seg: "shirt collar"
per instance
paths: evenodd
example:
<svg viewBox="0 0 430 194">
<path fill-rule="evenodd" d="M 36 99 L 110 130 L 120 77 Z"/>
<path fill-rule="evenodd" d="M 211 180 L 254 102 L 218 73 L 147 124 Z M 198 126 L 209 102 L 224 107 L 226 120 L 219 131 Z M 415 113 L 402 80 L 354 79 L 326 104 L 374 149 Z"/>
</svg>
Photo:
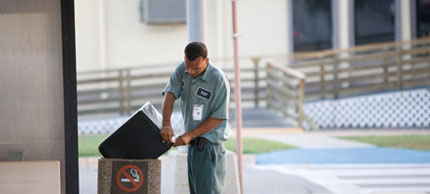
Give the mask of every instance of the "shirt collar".
<svg viewBox="0 0 430 194">
<path fill-rule="evenodd" d="M 205 81 L 209 81 L 210 72 L 209 72 L 212 68 L 212 66 L 210 62 L 207 65 L 207 66 L 204 72 L 202 72 L 204 73 L 200 75 L 195 79 L 201 79 Z M 185 71 L 188 75 L 188 72 L 186 68 L 185 68 L 184 73 Z"/>
<path fill-rule="evenodd" d="M 207 81 L 209 81 L 210 72 L 212 68 L 212 65 L 209 63 L 208 63 L 206 68 L 202 75 L 200 76 L 199 76 L 202 80 Z"/>
</svg>

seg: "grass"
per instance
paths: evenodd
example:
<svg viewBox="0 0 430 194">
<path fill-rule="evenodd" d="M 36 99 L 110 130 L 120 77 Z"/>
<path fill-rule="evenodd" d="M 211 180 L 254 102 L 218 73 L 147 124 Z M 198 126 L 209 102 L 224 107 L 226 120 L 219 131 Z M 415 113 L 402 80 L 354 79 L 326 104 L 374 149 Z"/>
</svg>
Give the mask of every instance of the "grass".
<svg viewBox="0 0 430 194">
<path fill-rule="evenodd" d="M 243 153 L 246 154 L 255 154 L 274 151 L 279 150 L 296 148 L 296 147 L 289 145 L 273 141 L 263 139 L 255 138 L 244 138 L 242 139 L 243 149 Z M 231 138 L 224 144 L 226 148 L 226 149 L 231 151 L 236 152 L 236 142 L 237 142 L 236 138 Z"/>
<path fill-rule="evenodd" d="M 420 150 L 430 151 L 430 135 L 405 135 L 403 136 L 366 136 L 344 137 L 336 137 L 343 139 L 356 141 L 373 144 L 378 146 L 389 147 L 402 148 Z"/>
<path fill-rule="evenodd" d="M 98 147 L 101 142 L 108 136 L 106 135 L 79 135 L 78 138 L 78 149 L 79 157 L 97 156 L 101 156 L 100 152 L 98 151 Z"/>
<path fill-rule="evenodd" d="M 287 145 L 285 144 L 267 140 L 256 138 L 243 138 L 243 153 L 248 154 L 256 154 L 265 152 L 269 152 L 277 150 L 296 148 L 293 146 Z M 97 156 L 101 156 L 98 150 L 99 144 L 108 136 L 104 135 L 80 135 L 78 144 L 79 156 L 80 157 Z M 231 138 L 224 144 L 226 149 L 231 151 L 236 152 L 236 138 Z"/>
</svg>

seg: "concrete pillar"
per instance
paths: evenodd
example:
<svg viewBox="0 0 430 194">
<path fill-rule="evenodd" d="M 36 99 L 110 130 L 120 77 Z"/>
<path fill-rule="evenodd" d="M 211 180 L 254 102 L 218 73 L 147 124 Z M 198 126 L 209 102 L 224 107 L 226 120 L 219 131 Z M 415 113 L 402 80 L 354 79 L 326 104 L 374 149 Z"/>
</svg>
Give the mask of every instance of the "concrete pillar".
<svg viewBox="0 0 430 194">
<path fill-rule="evenodd" d="M 346 49 L 351 47 L 355 45 L 355 41 L 354 14 L 354 0 L 332 0 L 332 14 L 333 32 L 332 34 L 333 48 L 338 49 Z"/>
<path fill-rule="evenodd" d="M 416 0 L 395 0 L 395 40 L 398 41 L 408 41 L 412 39 L 411 10 L 411 3 Z M 403 55 L 400 57 L 404 60 L 409 60 L 413 57 L 410 55 Z M 407 64 L 409 65 L 405 65 L 401 68 L 408 70 L 414 68 L 414 66 Z M 403 48 L 401 49 L 407 50 L 411 49 L 411 45 L 405 45 L 401 47 Z"/>
<path fill-rule="evenodd" d="M 290 55 L 294 53 L 294 40 L 293 35 L 294 31 L 293 26 L 293 5 L 292 0 L 287 0 L 286 7 L 287 12 L 286 17 L 287 26 L 286 24 L 287 29 L 286 32 L 287 39 L 286 37 L 287 43 L 286 41 L 287 47 L 287 55 Z"/>
<path fill-rule="evenodd" d="M 395 0 L 395 37 L 396 41 L 406 41 L 411 40 L 412 36 L 411 13 L 411 4 L 413 0 Z"/>
<path fill-rule="evenodd" d="M 333 26 L 332 41 L 333 49 L 338 49 L 340 50 L 347 49 L 354 46 L 355 44 L 354 12 L 354 0 L 332 0 L 332 20 Z M 354 75 L 348 72 L 344 72 L 337 75 L 339 79 L 346 78 Z M 339 68 L 343 69 L 348 68 L 351 64 L 345 62 L 339 63 Z M 337 57 L 341 58 L 348 58 L 350 54 L 346 53 L 343 53 Z M 342 87 L 348 87 L 350 83 L 342 83 Z"/>
<path fill-rule="evenodd" d="M 78 193 L 78 156 L 77 133 L 76 74 L 75 17 L 74 1 L 51 0 L 23 1 L 8 1 L 0 0 L 0 108 L 0 161 L 20 161 L 51 160 L 60 161 L 61 194 Z M 10 193 L 0 188 L 0 193 Z M 5 172 L 0 168 L 0 172 L 4 177 Z M 27 185 L 35 182 L 26 182 Z M 22 190 L 21 193 L 30 193 Z M 0 184 L 5 183 L 1 179 Z"/>
<path fill-rule="evenodd" d="M 187 0 L 187 23 L 188 37 L 188 41 L 191 42 L 197 41 L 207 43 L 207 1 L 205 0 Z"/>
</svg>

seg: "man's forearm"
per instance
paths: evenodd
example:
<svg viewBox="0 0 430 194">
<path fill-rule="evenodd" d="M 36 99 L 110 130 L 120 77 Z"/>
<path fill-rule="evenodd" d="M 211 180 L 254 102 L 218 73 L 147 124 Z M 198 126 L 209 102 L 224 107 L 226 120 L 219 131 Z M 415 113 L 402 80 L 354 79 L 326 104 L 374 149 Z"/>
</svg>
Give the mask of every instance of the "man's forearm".
<svg viewBox="0 0 430 194">
<path fill-rule="evenodd" d="M 209 118 L 207 119 L 201 123 L 198 127 L 193 130 L 189 131 L 188 133 L 191 137 L 191 139 L 193 139 L 213 129 L 223 122 L 225 120 L 223 119 Z"/>
<path fill-rule="evenodd" d="M 163 102 L 162 106 L 163 126 L 169 126 L 171 125 L 170 121 L 171 115 L 172 114 L 174 105 L 175 97 L 171 92 L 166 92 L 164 96 Z"/>
</svg>

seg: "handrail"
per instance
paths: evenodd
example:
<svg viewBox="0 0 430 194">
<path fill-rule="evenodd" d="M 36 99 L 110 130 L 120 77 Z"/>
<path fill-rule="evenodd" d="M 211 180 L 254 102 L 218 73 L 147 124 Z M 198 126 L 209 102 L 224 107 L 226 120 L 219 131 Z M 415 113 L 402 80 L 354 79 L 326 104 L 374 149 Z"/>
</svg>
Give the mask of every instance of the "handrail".
<svg viewBox="0 0 430 194">
<path fill-rule="evenodd" d="M 336 99 L 343 97 L 366 94 L 384 91 L 401 90 L 409 88 L 430 86 L 430 37 L 426 37 L 409 41 L 385 43 L 366 45 L 348 49 L 317 53 L 297 54 L 295 59 L 288 61 L 284 61 L 288 66 L 304 73 L 308 77 L 305 95 L 307 100 L 315 100 L 331 98 Z"/>
<path fill-rule="evenodd" d="M 362 94 L 393 89 L 401 90 L 406 88 L 430 85 L 430 38 L 426 37 L 410 41 L 372 44 L 341 50 L 331 50 L 309 53 L 298 53 L 288 56 L 284 54 L 241 57 L 243 86 L 242 91 L 244 106 L 251 106 L 258 107 L 262 104 L 269 106 L 274 103 L 274 98 L 281 100 L 285 109 L 282 113 L 301 125 L 306 121 L 311 128 L 316 129 L 304 112 L 302 107 L 305 100 L 333 98 L 338 98 L 350 95 Z M 88 114 L 111 113 L 129 114 L 146 101 L 151 101 L 157 106 L 161 105 L 161 91 L 170 74 L 178 63 L 171 63 L 171 65 L 155 64 L 147 66 L 120 68 L 98 71 L 78 72 L 78 111 L 80 115 Z M 229 77 L 230 82 L 234 79 L 233 68 L 223 68 Z M 271 84 L 285 84 L 277 92 L 271 90 Z M 227 64 L 230 59 L 212 59 L 217 64 Z M 290 112 L 292 108 L 288 108 L 290 103 L 296 103 L 297 110 Z M 273 58 L 279 58 L 285 61 L 273 62 Z M 269 69 L 276 69 L 278 73 L 270 73 Z M 263 67 L 269 57 L 271 61 L 267 62 L 267 67 Z M 294 99 L 287 102 L 287 98 Z M 295 117 L 289 117 L 294 113 Z M 277 80 L 272 78 L 278 76 Z"/>
<path fill-rule="evenodd" d="M 267 96 L 268 96 L 267 100 L 268 108 L 276 111 L 281 113 L 286 119 L 291 121 L 301 128 L 308 129 L 318 130 L 318 126 L 307 116 L 303 109 L 304 94 L 306 78 L 305 74 L 291 68 L 268 61 L 267 64 L 267 79 L 268 85 Z M 287 79 L 278 79 L 282 77 Z M 280 106 L 275 105 L 280 103 Z M 290 87 L 294 84 L 293 88 Z M 303 125 L 307 123 L 307 126 Z"/>
<path fill-rule="evenodd" d="M 128 115 L 138 108 L 146 101 L 150 101 L 156 106 L 161 106 L 161 92 L 170 75 L 176 66 L 172 65 L 153 65 L 148 67 L 144 66 L 110 69 L 108 70 L 80 72 L 77 79 L 78 87 L 78 111 L 79 115 L 97 114 L 113 114 Z M 259 73 L 262 70 L 259 65 L 261 59 L 257 58 L 246 58 L 240 71 L 245 74 L 240 77 L 243 83 L 242 92 L 242 101 L 246 102 L 245 107 L 249 107 L 251 102 L 255 107 L 260 106 L 260 101 L 264 99 L 264 75 Z M 233 69 L 229 68 L 223 68 L 228 77 L 231 82 L 234 78 Z M 232 93 L 235 86 L 231 85 Z M 147 72 L 145 68 L 151 68 Z M 234 97 L 230 99 L 234 102 Z M 221 63 L 220 60 L 217 64 Z"/>
<path fill-rule="evenodd" d="M 330 49 L 318 51 L 304 52 L 298 52 L 293 54 L 288 57 L 291 59 L 300 59 L 317 58 L 329 56 L 344 53 L 349 53 L 369 50 L 388 47 L 399 47 L 411 44 L 428 43 L 430 43 L 430 36 L 426 37 L 422 37 L 420 38 L 407 41 L 400 41 L 402 42 L 396 41 L 389 41 L 385 42 L 373 43 L 368 44 L 354 47 L 352 47 L 345 49 Z"/>
<path fill-rule="evenodd" d="M 286 66 L 280 65 L 270 61 L 269 60 L 268 65 L 270 68 L 274 68 L 284 72 L 287 75 L 293 77 L 297 79 L 303 80 L 306 79 L 306 75 L 303 73 L 299 71 L 293 69 Z"/>
</svg>

